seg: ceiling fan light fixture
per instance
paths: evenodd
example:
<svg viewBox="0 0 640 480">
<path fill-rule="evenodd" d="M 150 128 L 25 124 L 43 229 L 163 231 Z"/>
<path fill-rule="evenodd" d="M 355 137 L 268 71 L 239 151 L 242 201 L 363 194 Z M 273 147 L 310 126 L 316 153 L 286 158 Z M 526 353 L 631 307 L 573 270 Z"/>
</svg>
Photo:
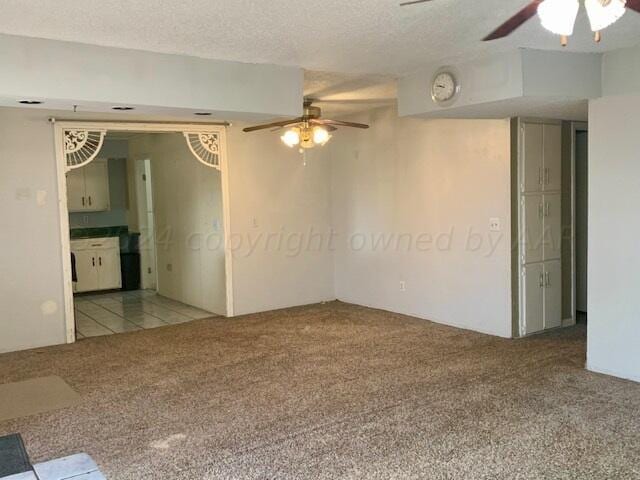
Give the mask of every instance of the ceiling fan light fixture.
<svg viewBox="0 0 640 480">
<path fill-rule="evenodd" d="M 575 24 L 580 6 L 579 0 L 544 0 L 538 7 L 537 12 L 543 27 L 552 33 L 563 36 L 572 36 Z"/>
<path fill-rule="evenodd" d="M 313 132 L 313 142 L 318 145 L 324 146 L 332 137 L 326 129 L 322 127 L 314 127 Z"/>
<path fill-rule="evenodd" d="M 620 19 L 626 11 L 626 0 L 585 0 L 585 5 L 590 23 L 593 32 L 598 32 L 608 27 Z"/>
<path fill-rule="evenodd" d="M 284 133 L 281 137 L 282 142 L 289 147 L 292 148 L 300 144 L 300 133 L 299 129 L 295 128 L 291 128 Z"/>
</svg>

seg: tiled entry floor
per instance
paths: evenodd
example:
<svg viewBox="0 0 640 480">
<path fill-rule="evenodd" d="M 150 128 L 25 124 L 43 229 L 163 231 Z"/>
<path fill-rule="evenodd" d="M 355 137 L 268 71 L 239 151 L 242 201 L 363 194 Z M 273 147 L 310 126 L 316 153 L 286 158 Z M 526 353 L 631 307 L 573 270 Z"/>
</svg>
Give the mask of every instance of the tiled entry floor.
<svg viewBox="0 0 640 480">
<path fill-rule="evenodd" d="M 74 302 L 78 339 L 84 338 L 158 327 L 186 322 L 197 319 L 215 317 L 215 314 L 163 297 L 150 290 L 139 290 L 126 292 L 114 292 L 102 294 L 80 295 L 74 297 Z"/>
</svg>

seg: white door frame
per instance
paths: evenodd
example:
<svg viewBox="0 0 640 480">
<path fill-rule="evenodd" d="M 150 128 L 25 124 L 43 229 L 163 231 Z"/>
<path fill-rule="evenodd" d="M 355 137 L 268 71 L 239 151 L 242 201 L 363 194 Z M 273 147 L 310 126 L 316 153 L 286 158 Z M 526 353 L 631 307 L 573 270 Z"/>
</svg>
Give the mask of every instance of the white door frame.
<svg viewBox="0 0 640 480">
<path fill-rule="evenodd" d="M 571 278 L 572 282 L 571 303 L 571 317 L 568 324 L 575 324 L 577 319 L 576 317 L 577 297 L 577 277 L 576 254 L 576 159 L 576 138 L 577 132 L 582 131 L 588 132 L 588 122 L 574 122 L 570 123 L 571 165 L 571 255 Z"/>
<path fill-rule="evenodd" d="M 199 133 L 214 132 L 220 134 L 220 165 L 222 189 L 223 213 L 223 222 L 225 242 L 226 317 L 234 317 L 233 304 L 232 255 L 230 243 L 230 218 L 228 162 L 226 144 L 226 129 L 220 124 L 215 124 L 131 122 L 87 121 L 57 121 L 50 119 L 54 126 L 55 151 L 58 186 L 59 217 L 61 249 L 62 253 L 65 330 L 67 343 L 75 343 L 75 326 L 71 266 L 71 255 L 67 198 L 66 174 L 67 170 L 64 142 L 64 132 L 69 129 L 119 131 L 158 133 Z"/>
</svg>

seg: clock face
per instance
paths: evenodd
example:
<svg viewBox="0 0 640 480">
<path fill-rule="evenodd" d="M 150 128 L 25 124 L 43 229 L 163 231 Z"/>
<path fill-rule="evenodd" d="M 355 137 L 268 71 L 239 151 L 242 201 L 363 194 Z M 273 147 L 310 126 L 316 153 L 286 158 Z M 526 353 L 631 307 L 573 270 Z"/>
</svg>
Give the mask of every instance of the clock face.
<svg viewBox="0 0 640 480">
<path fill-rule="evenodd" d="M 436 103 L 443 103 L 449 101 L 454 98 L 458 91 L 458 86 L 455 78 L 451 72 L 441 72 L 436 75 L 433 81 L 431 90 L 432 98 Z"/>
</svg>

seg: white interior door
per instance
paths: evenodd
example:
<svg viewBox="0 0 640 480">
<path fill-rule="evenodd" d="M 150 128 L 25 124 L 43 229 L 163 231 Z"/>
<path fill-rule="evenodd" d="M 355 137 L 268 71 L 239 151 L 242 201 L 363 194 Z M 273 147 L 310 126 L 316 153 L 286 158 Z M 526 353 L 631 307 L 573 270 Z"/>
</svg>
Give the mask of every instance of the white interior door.
<svg viewBox="0 0 640 480">
<path fill-rule="evenodd" d="M 76 263 L 76 268 L 78 281 L 75 286 L 75 292 L 85 292 L 99 290 L 99 285 L 97 263 L 96 252 L 91 250 L 81 250 L 79 251 L 74 251 Z"/>
<path fill-rule="evenodd" d="M 544 137 L 544 187 L 546 191 L 560 191 L 562 187 L 561 180 L 561 167 L 562 145 L 562 133 L 560 125 L 545 124 L 543 127 Z"/>
<path fill-rule="evenodd" d="M 545 273 L 544 328 L 547 329 L 560 327 L 562 322 L 562 292 L 561 261 L 558 260 L 544 263 Z"/>
<path fill-rule="evenodd" d="M 542 264 L 524 265 L 523 270 L 524 274 L 523 279 L 523 290 L 524 298 L 522 304 L 523 317 L 525 328 L 524 334 L 530 334 L 544 330 L 544 269 Z"/>
<path fill-rule="evenodd" d="M 110 209 L 108 169 L 107 160 L 94 160 L 86 166 L 82 167 L 85 171 L 85 184 L 87 209 L 93 211 L 106 211 Z"/>
<path fill-rule="evenodd" d="M 544 245 L 543 258 L 545 261 L 559 259 L 561 258 L 562 234 L 562 228 L 561 193 L 555 194 L 545 194 L 543 202 L 544 204 Z"/>
<path fill-rule="evenodd" d="M 83 168 L 79 168 L 70 171 L 66 174 L 67 192 L 68 209 L 70 213 L 83 211 L 85 208 L 85 181 Z"/>
<path fill-rule="evenodd" d="M 543 174 L 543 128 L 542 124 L 526 123 L 523 126 L 523 160 L 524 164 L 522 169 L 524 190 L 526 192 L 536 192 L 542 190 Z"/>
<path fill-rule="evenodd" d="M 141 279 L 141 287 L 144 289 L 157 289 L 157 284 L 156 260 L 155 243 L 155 227 L 153 211 L 153 198 L 151 180 L 151 163 L 149 159 L 135 160 L 135 182 L 138 219 L 140 234 Z"/>
<path fill-rule="evenodd" d="M 522 232 L 523 238 L 521 239 L 523 247 L 523 263 L 529 263 L 540 262 L 543 258 L 544 225 L 543 216 L 544 214 L 543 195 L 528 195 L 523 197 L 523 216 L 522 214 L 523 227 Z"/>
<path fill-rule="evenodd" d="M 98 264 L 99 289 L 116 289 L 121 288 L 121 265 L 119 251 L 116 249 L 105 249 L 96 252 Z"/>
</svg>

